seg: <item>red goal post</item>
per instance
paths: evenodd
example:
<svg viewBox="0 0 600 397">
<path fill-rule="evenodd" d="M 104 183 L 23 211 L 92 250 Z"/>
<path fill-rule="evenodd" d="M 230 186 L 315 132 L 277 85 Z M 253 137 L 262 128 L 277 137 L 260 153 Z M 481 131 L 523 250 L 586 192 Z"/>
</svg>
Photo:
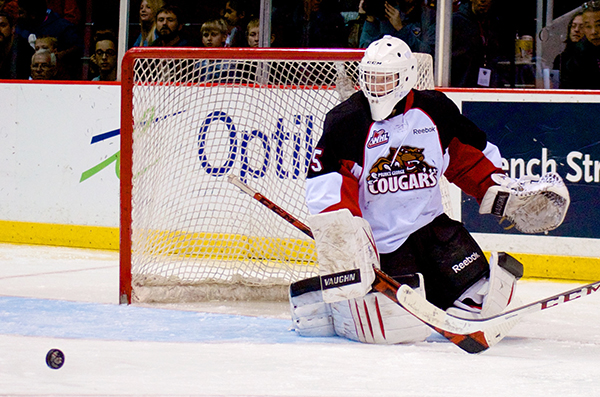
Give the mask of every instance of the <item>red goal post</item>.
<svg viewBox="0 0 600 397">
<path fill-rule="evenodd" d="M 305 177 L 313 150 L 321 134 L 325 113 L 357 90 L 358 64 L 365 50 L 327 49 L 292 49 L 134 48 L 126 53 L 122 65 L 120 257 L 120 302 L 184 302 L 210 300 L 285 299 L 290 282 L 316 275 L 316 252 L 310 239 L 228 183 L 227 176 L 233 173 L 305 223 L 308 214 L 304 200 Z M 416 54 L 419 61 L 419 78 L 417 89 L 433 89 L 433 65 L 430 55 Z"/>
</svg>

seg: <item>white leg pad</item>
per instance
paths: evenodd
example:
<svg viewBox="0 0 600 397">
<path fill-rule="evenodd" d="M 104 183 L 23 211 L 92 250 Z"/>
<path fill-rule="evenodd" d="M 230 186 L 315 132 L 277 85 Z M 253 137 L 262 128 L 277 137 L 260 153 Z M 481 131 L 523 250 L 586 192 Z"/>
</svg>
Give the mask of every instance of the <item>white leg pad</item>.
<svg viewBox="0 0 600 397">
<path fill-rule="evenodd" d="M 424 341 L 431 333 L 430 328 L 398 305 L 379 292 L 372 292 L 363 297 L 340 302 L 331 303 L 335 332 L 339 335 L 359 342 L 378 344 L 389 344 L 408 343 Z M 424 294 L 424 289 L 417 290 Z"/>
<path fill-rule="evenodd" d="M 484 317 L 489 317 L 503 312 L 510 303 L 516 291 L 517 280 L 515 276 L 498 265 L 498 252 L 492 252 L 490 260 L 490 270 L 489 291 L 487 295 L 484 299 L 481 315 Z"/>
<path fill-rule="evenodd" d="M 320 290 L 308 292 L 297 296 L 290 296 L 290 307 L 293 325 L 293 330 L 301 336 L 308 337 L 324 337 L 336 335 L 333 324 L 333 319 L 330 305 L 324 302 L 322 298 L 322 292 Z"/>
<path fill-rule="evenodd" d="M 375 278 L 373 267 L 379 267 L 379 259 L 371 229 L 367 221 L 359 217 L 354 217 L 347 208 L 341 210 L 314 215 L 308 218 L 308 222 L 314 235 L 317 252 L 324 302 L 336 302 L 361 297 L 368 293 Z"/>
<path fill-rule="evenodd" d="M 471 287 L 454 303 L 456 307 L 451 307 L 447 309 L 448 313 L 459 317 L 468 318 L 485 318 L 493 316 L 503 312 L 510 303 L 515 294 L 516 290 L 517 279 L 513 274 L 498 265 L 498 252 L 492 252 L 490 259 L 490 277 L 481 279 Z M 469 307 L 462 303 L 467 297 L 476 303 L 482 303 L 481 309 Z"/>
</svg>

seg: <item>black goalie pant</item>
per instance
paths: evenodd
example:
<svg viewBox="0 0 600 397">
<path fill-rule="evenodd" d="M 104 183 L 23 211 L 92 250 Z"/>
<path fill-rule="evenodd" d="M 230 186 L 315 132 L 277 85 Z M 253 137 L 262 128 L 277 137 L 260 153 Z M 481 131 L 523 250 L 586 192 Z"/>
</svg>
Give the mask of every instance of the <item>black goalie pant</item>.
<svg viewBox="0 0 600 397">
<path fill-rule="evenodd" d="M 484 276 L 489 276 L 489 264 L 481 249 L 461 222 L 450 219 L 447 215 L 443 214 L 436 218 L 429 224 L 411 234 L 405 243 L 394 252 L 380 255 L 381 261 L 381 269 L 400 283 L 405 276 L 417 273 L 423 274 L 427 300 L 440 308 L 445 310 L 473 284 Z"/>
</svg>

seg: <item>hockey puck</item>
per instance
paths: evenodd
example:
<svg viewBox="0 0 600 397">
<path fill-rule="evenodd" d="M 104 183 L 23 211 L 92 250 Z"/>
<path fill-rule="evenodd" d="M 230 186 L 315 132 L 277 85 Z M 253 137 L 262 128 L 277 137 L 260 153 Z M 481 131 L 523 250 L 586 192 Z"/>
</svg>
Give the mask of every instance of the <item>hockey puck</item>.
<svg viewBox="0 0 600 397">
<path fill-rule="evenodd" d="M 53 349 L 49 350 L 46 356 L 46 363 L 50 369 L 58 369 L 62 367 L 64 363 L 65 359 L 64 353 L 61 350 L 57 349 Z"/>
</svg>

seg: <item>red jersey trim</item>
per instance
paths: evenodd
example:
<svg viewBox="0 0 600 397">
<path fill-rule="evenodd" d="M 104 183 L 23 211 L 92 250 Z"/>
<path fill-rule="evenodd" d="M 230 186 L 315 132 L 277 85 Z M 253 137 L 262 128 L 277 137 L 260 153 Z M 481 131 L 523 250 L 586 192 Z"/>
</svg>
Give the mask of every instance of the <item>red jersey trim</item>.
<svg viewBox="0 0 600 397">
<path fill-rule="evenodd" d="M 491 179 L 491 175 L 497 173 L 504 174 L 503 170 L 497 167 L 479 150 L 469 145 L 463 144 L 458 138 L 453 138 L 450 143 L 448 149 L 450 156 L 450 163 L 445 173 L 445 175 L 449 181 L 455 184 L 466 193 L 476 198 L 479 204 L 489 187 L 495 185 L 495 182 Z"/>
<path fill-rule="evenodd" d="M 362 212 L 359 206 L 359 185 L 358 181 L 351 171 L 351 170 L 355 162 L 342 160 L 340 170 L 337 172 L 342 175 L 342 184 L 340 190 L 340 195 L 341 199 L 340 202 L 328 207 L 321 212 L 330 212 L 345 208 L 349 209 L 352 215 L 362 217 Z"/>
</svg>

